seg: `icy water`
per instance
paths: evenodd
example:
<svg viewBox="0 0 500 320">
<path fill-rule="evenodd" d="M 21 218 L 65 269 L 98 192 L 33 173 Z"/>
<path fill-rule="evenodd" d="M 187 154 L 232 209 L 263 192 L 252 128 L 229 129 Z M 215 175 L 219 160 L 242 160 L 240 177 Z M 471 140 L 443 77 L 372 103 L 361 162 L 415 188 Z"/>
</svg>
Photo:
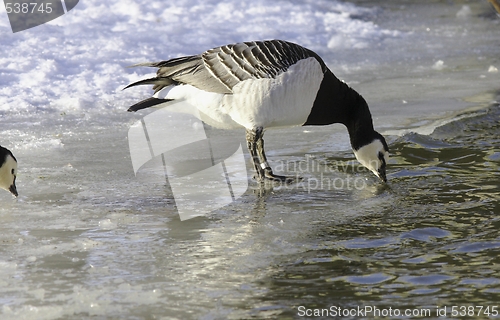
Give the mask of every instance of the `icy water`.
<svg viewBox="0 0 500 320">
<path fill-rule="evenodd" d="M 267 131 L 265 138 L 271 164 L 293 175 L 298 171 L 305 179 L 302 184 L 260 190 L 254 185 L 235 202 L 206 216 L 180 222 L 171 191 L 161 179 L 148 181 L 134 176 L 127 138 L 128 129 L 145 115 L 125 113 L 131 98 L 119 90 L 110 109 L 54 112 L 52 107 L 34 112 L 2 113 L 2 131 L 20 162 L 17 200 L 3 191 L 0 195 L 0 314 L 2 319 L 285 319 L 338 317 L 355 318 L 436 318 L 493 317 L 500 308 L 500 207 L 500 140 L 499 73 L 493 70 L 500 67 L 498 33 L 499 21 L 485 4 L 430 1 L 426 4 L 390 1 L 382 5 L 360 0 L 355 4 L 376 9 L 357 18 L 402 33 L 398 37 L 382 39 L 380 47 L 369 41 L 352 43 L 361 47 L 356 50 L 343 50 L 325 55 L 326 64 L 365 96 L 371 107 L 376 127 L 387 136 L 391 154 L 387 186 L 359 167 L 349 149 L 345 130 L 337 126 L 318 128 L 295 128 Z M 244 138 L 242 130 L 226 133 Z"/>
</svg>

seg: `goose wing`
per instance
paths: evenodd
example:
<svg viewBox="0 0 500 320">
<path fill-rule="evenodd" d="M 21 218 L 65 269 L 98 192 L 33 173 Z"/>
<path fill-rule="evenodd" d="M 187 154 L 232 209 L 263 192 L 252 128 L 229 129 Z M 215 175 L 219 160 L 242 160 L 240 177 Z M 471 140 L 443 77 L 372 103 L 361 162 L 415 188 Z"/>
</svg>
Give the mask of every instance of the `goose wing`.
<svg viewBox="0 0 500 320">
<path fill-rule="evenodd" d="M 274 78 L 302 59 L 313 57 L 319 61 L 324 71 L 326 71 L 326 66 L 320 57 L 312 51 L 296 44 L 280 40 L 273 40 L 269 41 L 262 41 L 246 42 L 223 46 L 206 51 L 202 56 L 205 66 L 213 75 L 219 81 L 231 92 L 233 87 L 240 82 L 251 79 Z"/>
<path fill-rule="evenodd" d="M 316 58 L 322 66 L 324 73 L 328 69 L 320 57 L 312 51 L 296 44 L 280 40 L 271 40 L 269 41 L 256 41 L 231 44 L 211 49 L 199 55 L 183 57 L 159 62 L 138 64 L 134 66 L 159 67 L 156 77 L 143 80 L 130 84 L 126 88 L 138 85 L 152 84 L 155 93 L 168 85 L 188 84 L 205 91 L 226 94 L 231 94 L 233 87 L 242 81 L 252 79 L 273 78 L 285 71 L 300 60 L 312 57 Z"/>
</svg>

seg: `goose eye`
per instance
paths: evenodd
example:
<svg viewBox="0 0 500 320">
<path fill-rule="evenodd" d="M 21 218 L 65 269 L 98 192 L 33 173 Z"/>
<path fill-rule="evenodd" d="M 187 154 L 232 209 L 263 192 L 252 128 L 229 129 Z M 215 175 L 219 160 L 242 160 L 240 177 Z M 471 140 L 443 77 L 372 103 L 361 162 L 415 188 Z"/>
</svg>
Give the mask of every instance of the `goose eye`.
<svg viewBox="0 0 500 320">
<path fill-rule="evenodd" d="M 12 175 L 14 175 L 15 174 L 15 170 L 13 168 L 11 171 Z"/>
</svg>

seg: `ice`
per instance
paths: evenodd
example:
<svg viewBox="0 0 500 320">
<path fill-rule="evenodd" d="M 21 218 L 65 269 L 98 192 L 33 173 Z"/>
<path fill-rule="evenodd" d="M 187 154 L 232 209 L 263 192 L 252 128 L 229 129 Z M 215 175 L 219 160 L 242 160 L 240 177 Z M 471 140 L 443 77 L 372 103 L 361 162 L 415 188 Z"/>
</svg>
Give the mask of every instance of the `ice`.
<svg viewBox="0 0 500 320">
<path fill-rule="evenodd" d="M 443 60 L 439 60 L 437 61 L 436 61 L 432 67 L 433 69 L 438 70 L 442 70 L 447 66 L 445 65 Z"/>
<path fill-rule="evenodd" d="M 110 219 L 107 219 L 99 221 L 99 226 L 100 228 L 105 230 L 114 229 L 117 227 L 116 223 L 112 222 Z"/>
<path fill-rule="evenodd" d="M 15 272 L 16 268 L 17 268 L 17 264 L 12 262 L 4 261 L 0 261 L 0 270 L 2 270 L 1 274 L 4 276 L 12 273 Z"/>
<path fill-rule="evenodd" d="M 467 5 L 463 5 L 461 9 L 457 12 L 456 16 L 459 18 L 465 18 L 469 17 L 472 13 L 471 7 Z"/>
</svg>

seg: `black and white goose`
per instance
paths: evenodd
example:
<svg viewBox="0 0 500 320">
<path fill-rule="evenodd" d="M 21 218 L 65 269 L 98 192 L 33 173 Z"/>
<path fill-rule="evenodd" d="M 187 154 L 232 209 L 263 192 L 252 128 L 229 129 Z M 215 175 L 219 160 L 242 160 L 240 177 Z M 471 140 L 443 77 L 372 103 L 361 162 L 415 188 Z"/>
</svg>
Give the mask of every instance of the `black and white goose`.
<svg viewBox="0 0 500 320">
<path fill-rule="evenodd" d="M 0 188 L 10 191 L 13 195 L 17 197 L 18 195 L 17 189 L 15 184 L 17 172 L 17 161 L 11 151 L 1 146 L 0 147 Z"/>
<path fill-rule="evenodd" d="M 154 96 L 129 107 L 128 111 L 134 111 L 174 101 L 184 100 L 197 107 L 203 120 L 210 125 L 221 128 L 245 127 L 247 145 L 253 160 L 258 181 L 270 180 L 289 181 L 286 177 L 275 175 L 267 161 L 264 149 L 263 133 L 266 128 L 283 126 L 344 124 L 347 128 L 354 153 L 358 161 L 381 179 L 386 182 L 386 166 L 388 159 L 388 146 L 383 136 L 374 130 L 370 111 L 364 98 L 333 74 L 315 52 L 296 44 L 279 40 L 236 43 L 208 50 L 201 54 L 177 58 L 166 61 L 133 65 L 159 68 L 156 77 L 143 80 L 130 84 L 126 88 L 138 85 L 153 85 Z"/>
</svg>

